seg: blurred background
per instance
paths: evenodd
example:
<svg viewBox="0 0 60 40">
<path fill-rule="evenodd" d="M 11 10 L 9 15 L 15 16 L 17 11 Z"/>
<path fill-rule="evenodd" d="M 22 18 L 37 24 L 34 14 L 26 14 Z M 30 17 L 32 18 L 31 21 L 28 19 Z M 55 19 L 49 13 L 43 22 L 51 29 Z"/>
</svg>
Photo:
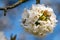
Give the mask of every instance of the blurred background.
<svg viewBox="0 0 60 40">
<path fill-rule="evenodd" d="M 17 39 L 15 40 L 60 40 L 60 7 L 59 9 L 60 5 L 60 0 L 40 0 L 41 3 L 39 4 L 43 4 L 52 8 L 53 8 L 54 11 L 57 17 L 58 22 L 53 32 L 53 33 L 50 34 L 44 37 L 45 38 L 35 37 L 35 36 L 24 31 L 23 27 L 21 25 L 21 20 L 22 14 L 24 10 L 24 8 L 28 8 L 27 9 L 31 7 L 33 3 L 34 5 L 36 2 L 36 0 L 30 0 L 28 1 L 24 3 L 23 3 L 15 8 L 13 9 L 11 9 L 7 11 L 7 15 L 5 17 L 4 15 L 4 11 L 0 10 L 0 40 L 6 40 L 4 39 L 10 40 L 10 36 L 12 35 L 14 35 L 12 36 L 17 35 Z M 5 7 L 13 4 L 17 2 L 19 0 L 0 0 L 0 7 Z"/>
</svg>

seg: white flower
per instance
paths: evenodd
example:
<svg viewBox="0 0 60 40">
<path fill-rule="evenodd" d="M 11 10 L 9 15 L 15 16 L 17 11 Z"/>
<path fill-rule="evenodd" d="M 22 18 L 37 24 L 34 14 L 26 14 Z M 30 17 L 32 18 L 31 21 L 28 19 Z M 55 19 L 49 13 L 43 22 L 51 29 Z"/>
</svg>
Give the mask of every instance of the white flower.
<svg viewBox="0 0 60 40">
<path fill-rule="evenodd" d="M 56 25 L 57 20 L 56 19 L 56 15 L 54 13 L 53 9 L 48 7 L 43 6 L 45 5 L 35 4 L 37 5 L 31 5 L 33 6 L 29 9 L 25 9 L 22 16 L 22 23 L 23 27 L 27 30 L 26 31 L 31 33 L 37 36 L 41 36 L 40 37 L 44 36 L 48 33 L 54 32 L 53 31 L 53 30 Z"/>
</svg>

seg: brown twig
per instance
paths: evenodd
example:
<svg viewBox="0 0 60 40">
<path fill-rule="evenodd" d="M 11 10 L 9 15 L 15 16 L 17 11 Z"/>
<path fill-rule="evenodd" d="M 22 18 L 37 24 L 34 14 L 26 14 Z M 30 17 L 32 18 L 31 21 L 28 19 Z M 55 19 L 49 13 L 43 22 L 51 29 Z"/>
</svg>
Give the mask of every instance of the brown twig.
<svg viewBox="0 0 60 40">
<path fill-rule="evenodd" d="M 0 8 L 0 10 L 4 10 L 4 16 L 6 16 L 6 13 L 8 9 L 11 9 L 16 7 L 22 3 L 26 2 L 27 1 L 29 0 L 20 0 L 14 4 L 10 6 L 8 6 L 4 8 Z"/>
<path fill-rule="evenodd" d="M 13 35 L 15 36 L 11 35 L 10 38 L 10 40 L 16 40 L 17 36 L 18 35 Z"/>
<path fill-rule="evenodd" d="M 36 0 L 36 4 L 40 4 L 40 0 Z"/>
</svg>

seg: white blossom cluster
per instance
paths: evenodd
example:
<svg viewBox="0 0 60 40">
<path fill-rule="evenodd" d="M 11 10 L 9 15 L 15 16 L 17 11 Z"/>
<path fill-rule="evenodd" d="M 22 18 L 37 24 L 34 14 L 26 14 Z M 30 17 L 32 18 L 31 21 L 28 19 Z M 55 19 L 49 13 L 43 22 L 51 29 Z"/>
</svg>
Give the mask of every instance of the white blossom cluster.
<svg viewBox="0 0 60 40">
<path fill-rule="evenodd" d="M 56 18 L 56 14 L 55 16 L 53 9 L 49 7 L 44 6 L 44 5 L 37 4 L 35 5 L 31 5 L 33 6 L 29 9 L 25 9 L 22 16 L 22 23 L 23 27 L 27 30 L 26 31 L 31 33 L 37 36 L 42 37 L 49 33 L 52 33 L 54 28 L 55 27 L 57 22 Z"/>
</svg>

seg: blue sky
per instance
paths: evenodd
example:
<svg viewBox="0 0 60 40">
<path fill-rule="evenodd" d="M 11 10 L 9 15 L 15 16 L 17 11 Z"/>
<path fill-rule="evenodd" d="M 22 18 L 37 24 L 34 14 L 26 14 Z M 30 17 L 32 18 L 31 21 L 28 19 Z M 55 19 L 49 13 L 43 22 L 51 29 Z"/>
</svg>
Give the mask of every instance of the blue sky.
<svg viewBox="0 0 60 40">
<path fill-rule="evenodd" d="M 23 28 L 20 24 L 21 24 L 20 20 L 21 20 L 22 13 L 24 9 L 24 8 L 28 8 L 27 9 L 31 7 L 33 3 L 34 4 L 37 2 L 34 0 L 29 0 L 28 2 L 24 3 L 13 9 L 9 10 L 8 11 L 6 17 L 3 16 L 3 11 L 0 11 L 0 19 L 7 22 L 6 23 L 5 25 L 7 25 L 3 27 L 5 28 L 2 28 L 1 32 L 2 30 L 5 34 L 6 38 L 8 38 L 8 40 L 10 39 L 10 35 L 13 34 L 13 37 L 16 33 L 17 34 L 17 38 L 19 39 L 16 40 L 19 40 L 20 39 L 22 35 L 25 35 L 26 39 L 27 40 L 60 40 L 60 36 L 59 38 L 60 34 L 59 30 L 60 31 L 60 15 L 56 5 L 54 4 L 60 3 L 60 0 L 48 0 L 44 1 L 46 0 L 41 0 L 41 4 L 44 4 L 53 8 L 54 11 L 57 16 L 57 18 L 59 21 L 57 24 L 57 26 L 55 28 L 53 33 L 48 35 L 47 36 L 43 38 L 39 38 L 34 36 L 33 35 L 26 32 L 25 32 Z M 8 5 L 5 4 L 10 4 L 10 5 L 16 2 L 17 1 L 19 0 L 8 0 L 10 1 L 5 0 L 7 1 L 6 3 L 4 0 L 0 0 L 0 7 L 4 7 Z M 50 5 L 48 5 L 49 2 Z M 5 19 L 4 20 L 4 18 L 5 18 Z M 3 25 L 4 25 L 4 24 L 3 23 Z M 19 38 L 19 37 L 20 37 L 20 38 Z"/>
</svg>

